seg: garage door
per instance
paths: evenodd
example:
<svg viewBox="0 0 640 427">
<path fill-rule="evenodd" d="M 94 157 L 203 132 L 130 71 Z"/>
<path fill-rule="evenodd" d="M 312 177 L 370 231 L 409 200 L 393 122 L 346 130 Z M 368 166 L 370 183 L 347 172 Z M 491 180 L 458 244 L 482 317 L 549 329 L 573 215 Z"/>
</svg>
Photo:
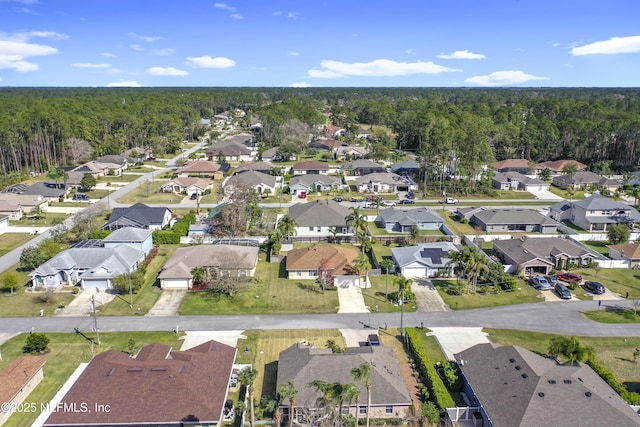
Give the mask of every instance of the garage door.
<svg viewBox="0 0 640 427">
<path fill-rule="evenodd" d="M 189 287 L 189 279 L 161 279 L 161 288 L 164 289 L 188 289 Z"/>
<path fill-rule="evenodd" d="M 406 267 L 402 269 L 402 275 L 406 277 L 406 278 L 423 277 L 427 276 L 427 269 L 423 267 Z"/>
</svg>

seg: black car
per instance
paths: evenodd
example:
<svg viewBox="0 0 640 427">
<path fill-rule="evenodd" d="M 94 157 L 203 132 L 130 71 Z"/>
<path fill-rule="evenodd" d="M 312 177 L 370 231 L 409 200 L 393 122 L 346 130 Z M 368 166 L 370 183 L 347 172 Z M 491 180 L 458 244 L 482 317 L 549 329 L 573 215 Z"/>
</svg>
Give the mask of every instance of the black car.
<svg viewBox="0 0 640 427">
<path fill-rule="evenodd" d="M 379 336 L 376 334 L 369 334 L 368 336 L 368 340 L 367 342 L 369 346 L 380 346 L 381 344 Z"/>
<path fill-rule="evenodd" d="M 191 193 L 190 199 L 192 200 L 196 200 L 199 196 L 199 194 L 197 193 L 193 193 L 192 195 Z"/>
<path fill-rule="evenodd" d="M 605 288 L 600 282 L 594 281 L 586 281 L 583 285 L 584 289 L 593 294 L 595 294 L 600 295 L 605 293 Z"/>
<path fill-rule="evenodd" d="M 409 199 L 415 199 L 415 193 L 413 192 L 408 192 L 406 196 Z"/>
<path fill-rule="evenodd" d="M 90 200 L 89 196 L 83 193 L 75 193 L 72 198 L 73 200 L 78 201 L 88 201 Z"/>
<path fill-rule="evenodd" d="M 333 201 L 337 202 L 341 202 L 344 200 L 340 197 L 335 197 L 334 196 Z"/>
<path fill-rule="evenodd" d="M 410 199 L 404 199 L 399 201 L 400 204 L 415 204 L 415 201 Z"/>
</svg>

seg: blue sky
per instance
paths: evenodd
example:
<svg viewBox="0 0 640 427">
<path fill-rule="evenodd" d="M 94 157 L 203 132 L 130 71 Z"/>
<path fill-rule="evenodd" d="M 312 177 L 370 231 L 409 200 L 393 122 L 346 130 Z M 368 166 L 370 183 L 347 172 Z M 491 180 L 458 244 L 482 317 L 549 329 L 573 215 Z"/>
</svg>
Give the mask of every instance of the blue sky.
<svg viewBox="0 0 640 427">
<path fill-rule="evenodd" d="M 415 87 L 640 87 L 640 2 L 636 0 L 321 0 L 152 0 L 0 0 L 0 86 L 182 86 Z"/>
</svg>

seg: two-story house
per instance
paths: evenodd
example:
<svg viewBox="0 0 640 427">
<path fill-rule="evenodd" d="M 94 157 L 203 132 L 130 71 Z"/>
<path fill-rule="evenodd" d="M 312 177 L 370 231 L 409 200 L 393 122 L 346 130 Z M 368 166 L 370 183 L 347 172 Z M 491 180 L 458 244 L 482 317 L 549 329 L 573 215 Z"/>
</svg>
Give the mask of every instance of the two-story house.
<svg viewBox="0 0 640 427">
<path fill-rule="evenodd" d="M 640 222 L 640 213 L 634 208 L 624 203 L 616 201 L 598 194 L 593 195 L 580 201 L 563 201 L 550 207 L 550 217 L 558 221 L 568 221 L 585 230 L 591 232 L 597 231 L 602 232 L 606 232 L 609 225 L 616 224 L 627 224 L 630 226 Z"/>
</svg>

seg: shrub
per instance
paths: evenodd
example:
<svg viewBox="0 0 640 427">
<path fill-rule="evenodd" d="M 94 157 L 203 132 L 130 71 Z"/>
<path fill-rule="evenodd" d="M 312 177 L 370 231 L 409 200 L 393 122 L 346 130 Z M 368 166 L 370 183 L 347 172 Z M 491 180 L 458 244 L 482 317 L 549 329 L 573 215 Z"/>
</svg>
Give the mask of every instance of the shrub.
<svg viewBox="0 0 640 427">
<path fill-rule="evenodd" d="M 27 335 L 26 342 L 23 348 L 23 352 L 32 354 L 41 353 L 46 350 L 50 341 L 46 335 L 42 333 L 32 333 Z"/>
</svg>

